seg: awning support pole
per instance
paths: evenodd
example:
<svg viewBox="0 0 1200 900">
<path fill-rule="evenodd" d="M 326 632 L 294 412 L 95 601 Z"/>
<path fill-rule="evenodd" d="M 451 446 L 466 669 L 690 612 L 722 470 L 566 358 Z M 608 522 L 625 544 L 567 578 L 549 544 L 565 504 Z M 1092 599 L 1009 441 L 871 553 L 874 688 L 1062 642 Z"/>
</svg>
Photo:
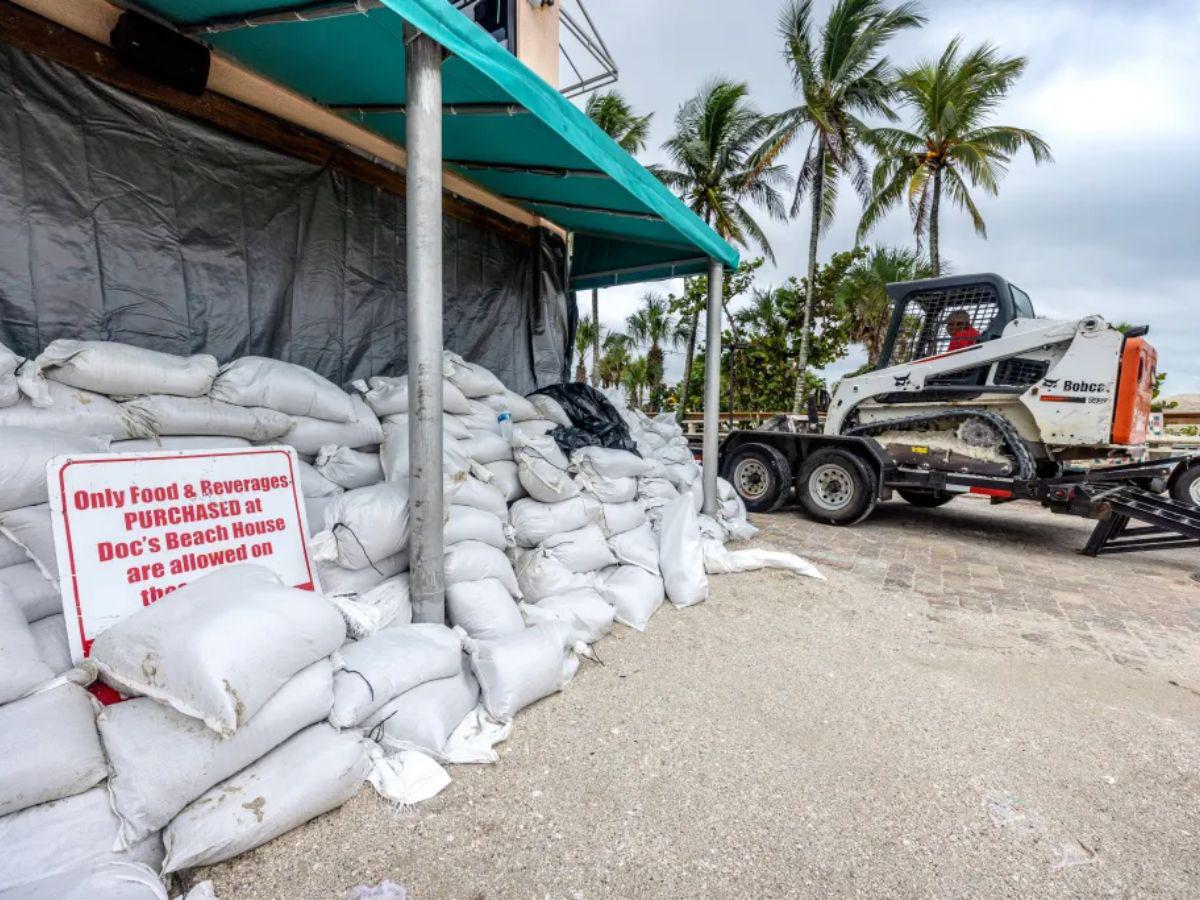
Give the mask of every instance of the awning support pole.
<svg viewBox="0 0 1200 900">
<path fill-rule="evenodd" d="M 409 401 L 410 587 L 414 623 L 445 623 L 443 540 L 443 392 L 442 369 L 443 335 L 442 197 L 442 47 L 421 33 L 410 42 L 407 50 L 406 183 L 407 352 Z"/>
<path fill-rule="evenodd" d="M 712 259 L 709 266 L 705 360 L 705 386 L 704 390 L 702 482 L 704 495 L 703 510 L 705 514 L 715 515 L 718 507 L 718 465 L 721 356 L 721 324 L 724 268 L 718 260 Z"/>
</svg>

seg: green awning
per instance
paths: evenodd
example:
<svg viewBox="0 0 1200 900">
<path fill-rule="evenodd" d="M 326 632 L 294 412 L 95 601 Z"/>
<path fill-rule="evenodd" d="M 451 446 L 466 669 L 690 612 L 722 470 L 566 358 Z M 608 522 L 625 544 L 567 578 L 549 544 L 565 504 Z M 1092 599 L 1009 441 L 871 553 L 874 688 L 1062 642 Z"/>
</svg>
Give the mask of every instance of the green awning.
<svg viewBox="0 0 1200 900">
<path fill-rule="evenodd" d="M 361 0 L 354 2 L 289 3 L 278 0 L 139 0 L 142 6 L 190 32 L 241 64 L 323 104 L 401 146 L 405 138 L 405 21 L 430 37 L 451 53 L 444 67 L 444 158 L 468 179 L 573 233 L 572 287 L 581 288 L 647 281 L 707 271 L 709 258 L 735 269 L 739 255 L 655 178 L 574 106 L 446 0 Z"/>
</svg>

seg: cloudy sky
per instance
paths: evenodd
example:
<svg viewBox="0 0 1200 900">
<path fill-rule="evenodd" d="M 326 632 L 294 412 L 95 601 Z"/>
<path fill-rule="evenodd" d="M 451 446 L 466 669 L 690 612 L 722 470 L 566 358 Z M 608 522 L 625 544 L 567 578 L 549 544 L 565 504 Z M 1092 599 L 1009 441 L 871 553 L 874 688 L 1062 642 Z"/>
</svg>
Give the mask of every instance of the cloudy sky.
<svg viewBox="0 0 1200 900">
<path fill-rule="evenodd" d="M 942 252 L 957 272 L 997 271 L 1031 293 L 1039 315 L 1073 318 L 1096 312 L 1113 321 L 1148 322 L 1169 393 L 1200 391 L 1200 64 L 1200 5 L 1193 0 L 1060 0 L 1052 4 L 1030 0 L 926 0 L 927 27 L 896 39 L 889 54 L 897 64 L 940 53 L 949 39 L 960 34 L 969 46 L 990 39 L 1005 53 L 1029 57 L 1029 67 L 996 121 L 1036 129 L 1053 147 L 1055 165 L 1036 167 L 1025 153 L 1014 164 L 996 199 L 976 194 L 988 225 L 989 239 L 976 238 L 963 213 L 942 207 Z M 619 88 L 638 110 L 655 112 L 653 134 L 643 162 L 665 161 L 659 147 L 670 131 L 675 110 L 708 77 L 719 75 L 748 82 L 753 99 L 763 111 L 777 111 L 795 103 L 776 31 L 778 0 L 589 0 L 589 9 L 621 68 Z M 766 225 L 779 265 L 762 270 L 762 284 L 777 283 L 804 270 L 808 235 L 805 221 Z M 679 282 L 611 290 L 601 292 L 601 322 L 618 328 L 646 289 L 679 291 Z M 859 208 L 847 185 L 836 223 L 822 242 L 821 256 L 852 246 Z M 899 208 L 872 234 L 872 240 L 903 245 L 913 239 L 907 211 Z M 858 355 L 830 375 L 858 366 Z M 682 354 L 670 358 L 677 373 L 682 369 Z M 820 18 L 830 4 L 818 0 Z"/>
</svg>

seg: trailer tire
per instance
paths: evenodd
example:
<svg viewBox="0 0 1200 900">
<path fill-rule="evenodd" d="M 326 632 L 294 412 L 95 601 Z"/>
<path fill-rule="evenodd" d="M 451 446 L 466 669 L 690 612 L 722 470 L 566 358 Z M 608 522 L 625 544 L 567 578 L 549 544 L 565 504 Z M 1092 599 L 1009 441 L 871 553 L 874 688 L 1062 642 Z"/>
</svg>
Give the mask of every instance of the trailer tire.
<svg viewBox="0 0 1200 900">
<path fill-rule="evenodd" d="M 919 508 L 935 508 L 946 504 L 955 498 L 954 493 L 940 491 L 897 488 L 896 492 L 908 503 Z"/>
<path fill-rule="evenodd" d="M 1170 495 L 1173 500 L 1182 503 L 1200 507 L 1200 463 L 1195 463 L 1177 475 L 1170 483 Z"/>
<path fill-rule="evenodd" d="M 730 483 L 749 511 L 754 512 L 774 512 L 788 499 L 791 486 L 791 469 L 787 460 L 778 450 L 765 444 L 751 443 L 737 448 L 727 457 L 722 475 Z"/>
<path fill-rule="evenodd" d="M 878 498 L 877 478 L 864 461 L 856 454 L 837 448 L 825 448 L 814 452 L 803 461 L 796 479 L 796 490 L 799 503 L 809 517 L 817 521 L 833 525 L 852 525 L 867 517 L 875 508 Z"/>
</svg>

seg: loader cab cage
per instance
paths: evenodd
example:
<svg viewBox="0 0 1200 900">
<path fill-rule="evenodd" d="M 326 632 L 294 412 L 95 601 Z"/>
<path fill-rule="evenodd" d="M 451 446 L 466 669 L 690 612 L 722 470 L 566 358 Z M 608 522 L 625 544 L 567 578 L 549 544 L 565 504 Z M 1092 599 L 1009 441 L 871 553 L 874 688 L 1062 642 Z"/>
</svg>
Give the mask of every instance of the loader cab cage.
<svg viewBox="0 0 1200 900">
<path fill-rule="evenodd" d="M 995 274 L 974 274 L 889 284 L 886 289 L 893 306 L 891 320 L 877 370 L 936 356 L 1000 337 L 1006 325 L 1017 318 L 1033 318 L 1032 304 L 1028 295 Z"/>
</svg>

